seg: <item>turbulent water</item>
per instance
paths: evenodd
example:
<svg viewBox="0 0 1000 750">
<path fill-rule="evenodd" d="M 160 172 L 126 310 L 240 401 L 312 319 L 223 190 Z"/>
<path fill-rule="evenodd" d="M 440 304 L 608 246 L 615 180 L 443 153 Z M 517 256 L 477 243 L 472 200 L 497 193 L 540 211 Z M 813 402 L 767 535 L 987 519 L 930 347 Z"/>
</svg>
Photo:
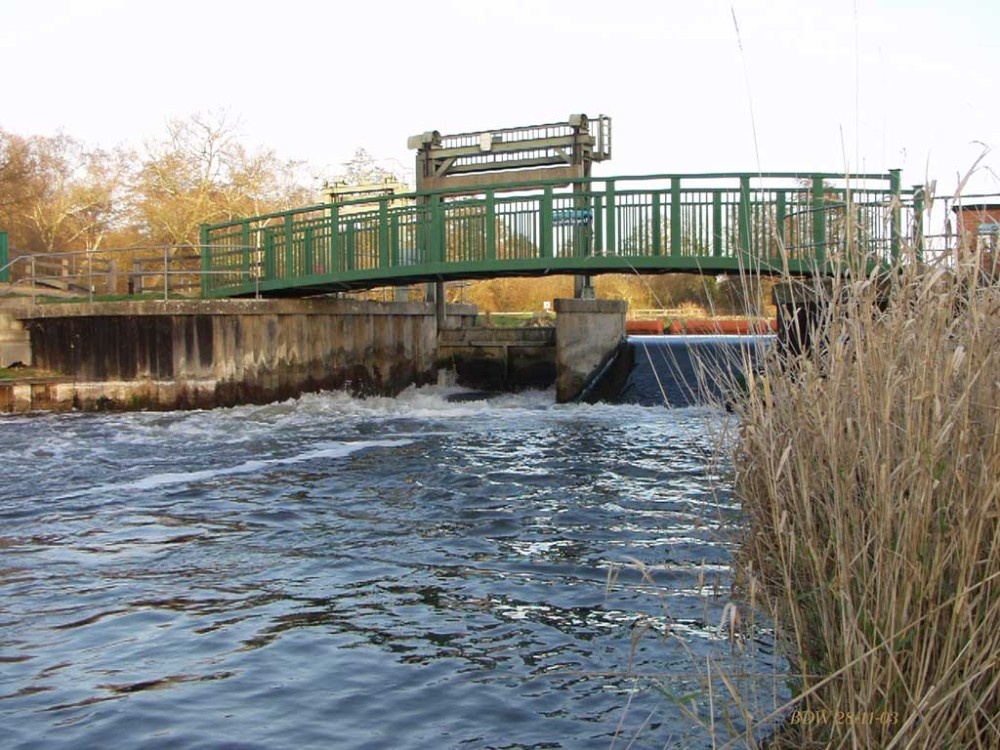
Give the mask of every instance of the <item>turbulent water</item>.
<svg viewBox="0 0 1000 750">
<path fill-rule="evenodd" d="M 554 406 L 552 392 L 454 402 L 455 389 L 425 387 L 391 399 L 357 400 L 343 394 L 316 395 L 285 403 L 207 412 L 40 415 L 0 418 L 4 473 L 0 520 L 0 746 L 11 748 L 508 748 L 711 747 L 711 735 L 728 738 L 724 713 L 740 726 L 720 681 L 705 680 L 708 669 L 765 674 L 749 690 L 768 695 L 776 681 L 765 632 L 737 651 L 719 625 L 728 613 L 732 527 L 738 508 L 727 492 L 727 466 L 713 459 L 713 441 L 725 415 L 706 406 L 672 410 L 631 405 Z"/>
</svg>

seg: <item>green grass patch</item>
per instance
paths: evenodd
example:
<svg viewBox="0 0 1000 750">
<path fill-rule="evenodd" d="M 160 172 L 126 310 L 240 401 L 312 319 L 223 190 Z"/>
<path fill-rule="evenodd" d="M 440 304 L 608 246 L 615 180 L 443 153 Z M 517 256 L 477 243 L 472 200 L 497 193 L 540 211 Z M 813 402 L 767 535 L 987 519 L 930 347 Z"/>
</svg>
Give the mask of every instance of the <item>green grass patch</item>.
<svg viewBox="0 0 1000 750">
<path fill-rule="evenodd" d="M 32 367 L 4 367 L 0 369 L 0 381 L 6 381 L 23 380 L 36 378 L 53 377 L 57 375 L 51 372 Z"/>
</svg>

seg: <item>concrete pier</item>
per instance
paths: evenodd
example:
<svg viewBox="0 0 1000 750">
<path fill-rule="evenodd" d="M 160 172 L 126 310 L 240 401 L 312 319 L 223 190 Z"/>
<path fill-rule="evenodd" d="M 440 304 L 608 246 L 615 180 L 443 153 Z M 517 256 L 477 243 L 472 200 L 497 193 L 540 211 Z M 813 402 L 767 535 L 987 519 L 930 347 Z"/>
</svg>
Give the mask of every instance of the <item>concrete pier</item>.
<svg viewBox="0 0 1000 750">
<path fill-rule="evenodd" d="M 574 401 L 583 394 L 595 377 L 599 374 L 615 355 L 626 337 L 625 322 L 627 303 L 621 300 L 573 299 L 556 299 L 553 304 L 557 314 L 556 337 L 556 396 L 559 403 Z"/>
<path fill-rule="evenodd" d="M 485 390 L 516 390 L 524 388 L 546 388 L 556 383 L 556 402 L 563 403 L 587 398 L 594 379 L 601 375 L 619 352 L 626 337 L 625 320 L 627 304 L 620 300 L 556 299 L 556 325 L 531 328 L 468 328 L 440 331 L 438 366 L 456 371 L 458 384 Z M 595 392 L 592 397 L 600 398 L 603 394 Z"/>
</svg>

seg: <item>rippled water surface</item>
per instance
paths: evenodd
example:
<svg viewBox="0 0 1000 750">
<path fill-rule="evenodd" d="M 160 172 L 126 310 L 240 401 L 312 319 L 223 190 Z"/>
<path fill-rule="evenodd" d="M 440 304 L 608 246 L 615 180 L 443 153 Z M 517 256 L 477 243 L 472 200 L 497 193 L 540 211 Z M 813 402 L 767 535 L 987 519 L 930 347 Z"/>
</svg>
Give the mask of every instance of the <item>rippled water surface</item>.
<svg viewBox="0 0 1000 750">
<path fill-rule="evenodd" d="M 709 719 L 709 696 L 699 676 L 707 662 L 735 666 L 739 660 L 718 627 L 728 600 L 732 502 L 726 493 L 725 467 L 713 465 L 711 433 L 724 417 L 703 407 L 673 410 L 635 406 L 553 406 L 551 392 L 452 403 L 445 388 L 410 390 L 396 399 L 356 400 L 342 394 L 317 395 L 282 404 L 206 412 L 24 416 L 0 418 L 4 478 L 0 514 L 0 746 L 16 748 L 158 747 L 305 748 L 521 748 L 708 747 L 711 739 L 685 711 Z M 754 655 L 754 670 L 771 670 L 766 647 Z M 648 566 L 656 585 L 645 582 L 635 561 Z"/>
</svg>

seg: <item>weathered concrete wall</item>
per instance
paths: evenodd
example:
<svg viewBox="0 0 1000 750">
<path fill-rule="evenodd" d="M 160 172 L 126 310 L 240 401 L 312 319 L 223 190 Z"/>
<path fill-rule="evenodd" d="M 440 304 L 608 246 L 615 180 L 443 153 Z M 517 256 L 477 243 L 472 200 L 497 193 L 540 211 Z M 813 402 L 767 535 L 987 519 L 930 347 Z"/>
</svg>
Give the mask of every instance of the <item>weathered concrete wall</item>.
<svg viewBox="0 0 1000 750">
<path fill-rule="evenodd" d="M 67 408 L 60 404 L 60 395 L 59 390 L 63 384 L 63 380 L 56 378 L 26 378 L 15 382 L 0 381 L 0 413 L 7 412 L 24 412 L 40 410 L 55 410 Z"/>
<path fill-rule="evenodd" d="M 619 344 L 626 338 L 625 320 L 627 302 L 620 300 L 568 299 L 556 299 L 553 304 L 557 314 L 556 335 L 556 396 L 559 403 L 574 401 L 585 391 L 591 380 L 608 363 L 618 350 Z"/>
<path fill-rule="evenodd" d="M 482 390 L 503 391 L 549 387 L 555 382 L 555 347 L 556 329 L 552 326 L 502 328 L 474 327 L 439 331 L 437 367 L 456 371 L 458 385 Z"/>
<path fill-rule="evenodd" d="M 58 402 L 80 408 L 186 408 L 268 402 L 322 389 L 347 388 L 355 392 L 393 394 L 411 384 L 429 382 L 435 378 L 436 326 L 434 306 L 422 303 L 388 303 L 335 300 L 223 300 L 209 301 L 105 303 L 40 306 L 22 319 L 31 335 L 33 366 L 69 376 L 73 382 L 56 384 Z M 460 314 L 453 322 L 474 320 L 475 308 L 449 310 Z"/>
<path fill-rule="evenodd" d="M 30 337 L 22 322 L 15 317 L 11 312 L 0 312 L 0 367 L 5 367 L 18 362 L 26 365 L 30 364 L 31 356 Z"/>
</svg>

